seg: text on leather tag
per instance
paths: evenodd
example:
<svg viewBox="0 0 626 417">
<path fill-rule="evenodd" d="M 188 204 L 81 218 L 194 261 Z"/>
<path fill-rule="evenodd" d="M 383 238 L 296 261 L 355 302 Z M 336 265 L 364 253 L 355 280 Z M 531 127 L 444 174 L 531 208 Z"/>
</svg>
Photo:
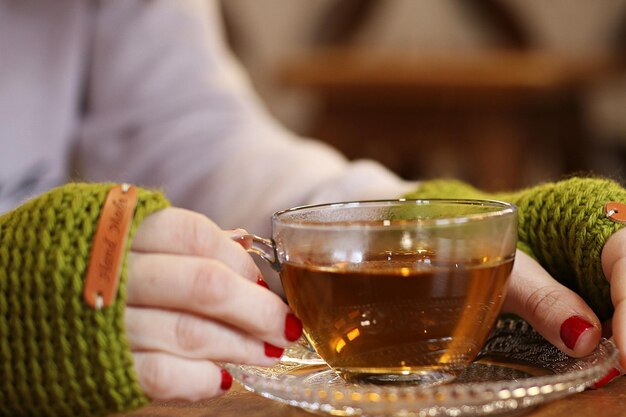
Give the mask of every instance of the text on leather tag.
<svg viewBox="0 0 626 417">
<path fill-rule="evenodd" d="M 137 201 L 137 191 L 135 187 L 126 184 L 113 187 L 109 190 L 101 211 L 93 241 L 84 287 L 84 298 L 88 305 L 97 309 L 109 306 L 115 299 L 118 289 L 122 264 L 129 231 Z"/>
</svg>

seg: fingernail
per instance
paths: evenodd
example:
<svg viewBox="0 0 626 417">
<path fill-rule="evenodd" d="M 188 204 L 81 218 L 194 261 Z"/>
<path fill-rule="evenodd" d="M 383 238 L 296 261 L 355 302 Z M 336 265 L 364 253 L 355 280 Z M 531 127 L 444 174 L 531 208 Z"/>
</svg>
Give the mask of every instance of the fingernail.
<svg viewBox="0 0 626 417">
<path fill-rule="evenodd" d="M 606 375 L 596 382 L 593 386 L 593 388 L 599 389 L 603 387 L 611 381 L 620 375 L 620 371 L 616 368 L 612 368 Z"/>
<path fill-rule="evenodd" d="M 581 317 L 579 316 L 572 316 L 563 322 L 560 328 L 560 336 L 565 345 L 570 349 L 574 349 L 581 335 L 588 329 L 593 327 L 593 325 Z"/>
<path fill-rule="evenodd" d="M 232 375 L 227 371 L 225 369 L 221 369 L 221 383 L 220 388 L 225 391 L 229 389 L 232 385 L 233 379 Z"/>
<path fill-rule="evenodd" d="M 300 320 L 293 314 L 289 313 L 286 317 L 285 326 L 285 335 L 288 341 L 295 341 L 299 339 L 302 334 L 302 324 Z"/>
<path fill-rule="evenodd" d="M 261 286 L 267 288 L 265 289 L 269 289 L 269 288 L 268 284 L 264 281 L 261 275 L 258 275 L 257 282 L 257 284 Z"/>
<path fill-rule="evenodd" d="M 238 243 L 246 249 L 249 249 L 251 246 L 251 239 L 246 230 L 244 229 L 233 229 L 235 230 L 228 231 L 230 239 Z"/>
<path fill-rule="evenodd" d="M 274 358 L 279 358 L 282 356 L 284 349 L 282 348 L 277 347 L 268 343 L 265 343 L 265 352 L 266 356 Z"/>
</svg>

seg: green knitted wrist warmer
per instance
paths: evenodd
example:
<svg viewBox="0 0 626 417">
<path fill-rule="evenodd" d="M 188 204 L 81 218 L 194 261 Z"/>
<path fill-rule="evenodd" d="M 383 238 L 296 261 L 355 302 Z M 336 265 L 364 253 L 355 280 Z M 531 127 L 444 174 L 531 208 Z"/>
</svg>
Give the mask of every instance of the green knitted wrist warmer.
<svg viewBox="0 0 626 417">
<path fill-rule="evenodd" d="M 602 320 L 611 317 L 613 311 L 608 283 L 602 271 L 601 262 L 601 251 L 607 239 L 623 226 L 605 217 L 604 206 L 609 201 L 626 202 L 626 190 L 613 181 L 593 178 L 573 178 L 565 181 L 543 184 L 517 192 L 492 194 L 482 192 L 470 186 L 455 180 L 435 180 L 422 183 L 418 189 L 405 197 L 412 198 L 454 198 L 495 199 L 515 203 L 519 207 L 518 248 L 534 258 L 557 280 L 580 294 Z"/>
<path fill-rule="evenodd" d="M 138 384 L 124 330 L 126 258 L 122 269 L 118 296 L 110 306 L 97 312 L 83 301 L 83 283 L 93 238 L 102 205 L 111 184 L 70 184 L 51 191 L 0 217 L 0 416 L 98 416 L 135 408 L 146 403 L 147 399 Z M 169 205 L 161 194 L 138 189 L 138 202 L 131 227 L 127 250 L 138 225 L 146 215 Z"/>
</svg>

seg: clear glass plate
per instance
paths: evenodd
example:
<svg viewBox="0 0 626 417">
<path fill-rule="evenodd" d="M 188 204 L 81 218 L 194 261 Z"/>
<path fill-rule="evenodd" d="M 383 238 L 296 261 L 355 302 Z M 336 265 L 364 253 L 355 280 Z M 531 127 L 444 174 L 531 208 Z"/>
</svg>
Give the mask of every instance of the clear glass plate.
<svg viewBox="0 0 626 417">
<path fill-rule="evenodd" d="M 233 377 L 247 389 L 263 396 L 314 412 L 343 416 L 396 416 L 400 417 L 471 416 L 499 414 L 525 408 L 581 391 L 600 379 L 618 362 L 618 351 L 613 342 L 604 339 L 593 353 L 583 358 L 568 357 L 546 341 L 525 322 L 517 319 L 500 319 L 479 356 L 453 383 L 427 386 L 403 385 L 381 385 L 347 382 L 330 369 L 317 355 L 300 344 L 287 349 L 277 366 L 268 368 L 227 364 L 226 367 Z"/>
</svg>

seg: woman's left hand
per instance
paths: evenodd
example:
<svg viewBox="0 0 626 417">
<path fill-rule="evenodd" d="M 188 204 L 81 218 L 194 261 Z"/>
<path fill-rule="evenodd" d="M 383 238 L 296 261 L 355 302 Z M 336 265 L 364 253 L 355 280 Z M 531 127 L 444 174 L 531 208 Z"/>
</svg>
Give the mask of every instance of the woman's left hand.
<svg viewBox="0 0 626 417">
<path fill-rule="evenodd" d="M 578 294 L 559 283 L 534 260 L 522 252 L 518 251 L 510 280 L 503 311 L 517 314 L 526 320 L 551 343 L 570 356 L 579 357 L 589 354 L 596 348 L 603 333 L 603 325 L 593 311 Z M 603 271 L 611 286 L 611 300 L 606 300 L 607 304 L 612 301 L 615 311 L 612 319 L 605 323 L 604 335 L 613 334 L 614 341 L 621 352 L 619 369 L 612 370 L 609 374 L 613 377 L 618 376 L 626 366 L 626 229 L 621 229 L 610 237 L 605 243 L 601 257 Z M 602 383 L 607 383 L 611 378 L 607 378 Z"/>
</svg>

